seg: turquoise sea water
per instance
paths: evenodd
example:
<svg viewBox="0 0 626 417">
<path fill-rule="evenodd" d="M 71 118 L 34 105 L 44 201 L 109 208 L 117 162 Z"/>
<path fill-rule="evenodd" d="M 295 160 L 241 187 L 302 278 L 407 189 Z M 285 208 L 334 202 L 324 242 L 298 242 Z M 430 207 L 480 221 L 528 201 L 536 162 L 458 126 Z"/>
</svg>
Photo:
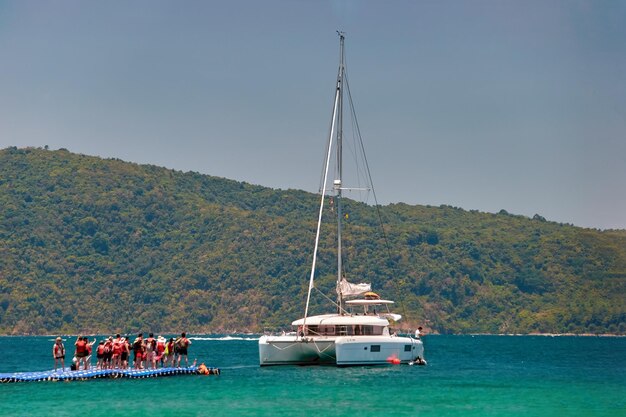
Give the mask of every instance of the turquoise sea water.
<svg viewBox="0 0 626 417">
<path fill-rule="evenodd" d="M 221 376 L 188 376 L 135 380 L 99 380 L 64 382 L 40 382 L 0 384 L 0 415 L 21 416 L 212 416 L 466 416 L 626 416 L 626 338 L 514 336 L 428 336 L 424 338 L 428 367 L 404 366 L 336 368 L 332 367 L 278 367 L 262 368 L 258 367 L 257 336 L 225 337 L 211 336 L 193 336 L 190 357 L 222 369 Z M 0 337 L 0 372 L 50 369 L 54 366 L 51 357 L 52 337 Z M 66 342 L 66 347 L 74 344 L 72 338 Z"/>
</svg>

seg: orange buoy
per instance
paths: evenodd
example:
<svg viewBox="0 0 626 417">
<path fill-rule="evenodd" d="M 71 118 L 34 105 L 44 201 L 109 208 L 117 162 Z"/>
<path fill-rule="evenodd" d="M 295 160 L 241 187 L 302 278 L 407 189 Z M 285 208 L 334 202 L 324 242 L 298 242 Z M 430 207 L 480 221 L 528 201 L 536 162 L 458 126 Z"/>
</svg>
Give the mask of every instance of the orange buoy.
<svg viewBox="0 0 626 417">
<path fill-rule="evenodd" d="M 392 364 L 397 365 L 401 363 L 401 360 L 395 355 L 391 355 L 385 360 L 389 363 Z"/>
</svg>

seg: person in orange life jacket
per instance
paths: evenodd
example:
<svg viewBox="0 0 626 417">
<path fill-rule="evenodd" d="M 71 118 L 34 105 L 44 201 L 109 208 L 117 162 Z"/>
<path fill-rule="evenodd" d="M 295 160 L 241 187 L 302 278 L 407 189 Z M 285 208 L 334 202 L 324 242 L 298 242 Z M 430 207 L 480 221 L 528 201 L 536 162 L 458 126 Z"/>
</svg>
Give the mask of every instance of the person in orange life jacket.
<svg viewBox="0 0 626 417">
<path fill-rule="evenodd" d="M 82 362 L 84 369 L 87 369 L 87 364 L 86 359 L 89 355 L 87 348 L 87 337 L 79 336 L 75 343 L 75 356 L 77 359 L 76 365 L 76 369 L 79 370 L 81 362 Z"/>
<path fill-rule="evenodd" d="M 105 342 L 100 340 L 99 344 L 96 349 L 97 364 L 96 367 L 98 369 L 104 369 L 105 346 Z"/>
<path fill-rule="evenodd" d="M 53 346 L 53 350 L 52 351 L 54 360 L 55 372 L 57 369 L 57 364 L 59 360 L 61 363 L 62 369 L 64 372 L 64 367 L 65 349 L 61 337 L 57 337 Z"/>
<path fill-rule="evenodd" d="M 123 348 L 122 344 L 123 344 L 120 334 L 116 334 L 116 338 L 112 342 L 112 368 L 121 368 L 121 356 Z"/>
</svg>

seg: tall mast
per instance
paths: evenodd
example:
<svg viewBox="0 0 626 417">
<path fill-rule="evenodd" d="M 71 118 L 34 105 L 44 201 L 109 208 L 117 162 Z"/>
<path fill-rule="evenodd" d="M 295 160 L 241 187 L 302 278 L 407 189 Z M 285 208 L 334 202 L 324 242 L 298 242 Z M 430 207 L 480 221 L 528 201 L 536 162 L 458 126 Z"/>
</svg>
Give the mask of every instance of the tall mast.
<svg viewBox="0 0 626 417">
<path fill-rule="evenodd" d="M 321 228 L 325 197 L 326 199 L 326 188 L 331 160 L 332 149 L 335 132 L 341 114 L 342 90 L 341 86 L 343 79 L 343 48 L 344 36 L 343 32 L 337 32 L 340 36 L 340 64 L 334 101 L 332 115 L 328 144 L 324 168 L 324 175 L 320 192 L 321 196 L 314 250 L 306 302 L 303 324 L 303 328 L 306 327 L 306 319 L 308 315 L 311 294 L 313 287 Z M 341 301 L 342 297 L 339 288 L 341 273 L 341 249 L 339 249 L 338 274 L 339 280 L 337 284 L 337 288 L 339 303 L 339 310 L 342 311 Z M 341 176 L 339 173 L 339 180 L 335 180 L 335 188 L 340 196 Z M 339 172 L 341 171 L 341 151 L 338 149 Z M 336 135 L 339 139 L 342 133 L 338 133 Z M 340 213 L 338 219 L 339 223 L 341 219 L 341 214 Z M 339 126 L 339 132 L 343 129 Z M 338 209 L 340 212 L 340 207 L 338 203 Z M 339 243 L 341 241 L 339 232 Z M 336 194 L 335 199 L 338 200 Z"/>
<path fill-rule="evenodd" d="M 342 208 L 341 204 L 342 190 L 342 146 L 343 124 L 343 100 L 345 65 L 344 42 L 345 36 L 344 32 L 338 31 L 340 39 L 340 61 L 337 82 L 337 96 L 338 100 L 337 111 L 337 145 L 336 152 L 337 162 L 336 177 L 334 181 L 335 199 L 335 206 L 337 210 L 337 285 L 338 305 L 339 313 L 343 315 L 343 296 L 340 289 L 340 285 L 342 278 Z"/>
</svg>

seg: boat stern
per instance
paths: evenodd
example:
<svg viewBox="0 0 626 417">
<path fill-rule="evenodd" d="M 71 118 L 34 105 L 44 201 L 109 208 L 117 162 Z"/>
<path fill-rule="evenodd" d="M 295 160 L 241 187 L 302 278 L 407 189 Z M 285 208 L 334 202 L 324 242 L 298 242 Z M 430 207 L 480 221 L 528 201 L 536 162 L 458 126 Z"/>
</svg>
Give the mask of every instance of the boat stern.
<svg viewBox="0 0 626 417">
<path fill-rule="evenodd" d="M 422 340 L 405 337 L 360 337 L 343 337 L 339 338 L 335 341 L 336 357 L 337 366 L 375 365 L 380 365 L 397 361 L 408 364 L 415 361 L 418 357 L 423 358 L 424 352 Z"/>
</svg>

